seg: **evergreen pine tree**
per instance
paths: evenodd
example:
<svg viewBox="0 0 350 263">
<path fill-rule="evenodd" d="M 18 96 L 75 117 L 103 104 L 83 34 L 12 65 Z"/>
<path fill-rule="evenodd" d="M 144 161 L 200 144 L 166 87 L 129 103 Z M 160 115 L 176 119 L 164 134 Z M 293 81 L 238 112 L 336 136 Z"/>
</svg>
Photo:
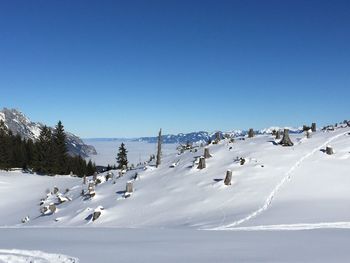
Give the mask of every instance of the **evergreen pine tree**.
<svg viewBox="0 0 350 263">
<path fill-rule="evenodd" d="M 55 161 L 54 163 L 53 172 L 56 174 L 64 174 L 69 173 L 68 168 L 66 164 L 67 160 L 67 152 L 68 152 L 66 144 L 66 135 L 64 131 L 64 128 L 61 121 L 59 121 L 55 128 L 55 130 L 53 134 L 53 149 Z"/>
<path fill-rule="evenodd" d="M 85 160 L 79 155 L 77 158 L 77 165 L 76 163 L 77 169 L 76 174 L 80 177 L 84 176 L 84 174 L 87 174 L 87 165 Z"/>
<path fill-rule="evenodd" d="M 52 134 L 51 129 L 46 126 L 44 126 L 41 131 L 39 137 L 38 141 L 35 143 L 34 152 L 34 170 L 39 173 L 41 173 L 52 174 L 53 170 L 54 154 L 53 156 Z"/>
<path fill-rule="evenodd" d="M 32 140 L 30 139 L 29 139 L 25 142 L 25 146 L 26 150 L 25 149 L 27 165 L 29 167 L 33 167 L 34 163 L 33 164 L 34 160 L 34 144 Z"/>
<path fill-rule="evenodd" d="M 66 135 L 62 123 L 59 121 L 53 134 L 50 128 L 46 126 L 43 127 L 41 131 L 38 139 L 34 144 L 32 140 L 25 140 L 20 137 L 20 135 L 13 135 L 11 131 L 6 126 L 4 122 L 0 119 L 0 169 L 21 168 L 26 169 L 30 167 L 36 172 L 44 174 L 67 174 L 71 171 L 79 176 L 89 175 L 93 175 L 96 170 L 95 164 L 90 161 L 88 163 L 80 156 L 69 156 L 66 145 Z"/>
<path fill-rule="evenodd" d="M 11 167 L 17 168 L 21 168 L 26 169 L 27 167 L 25 143 L 24 142 L 20 136 L 21 135 L 17 135 L 15 136 L 11 136 L 10 141 L 11 144 L 9 149 L 11 150 L 10 161 L 11 159 Z"/>
<path fill-rule="evenodd" d="M 119 148 L 119 153 L 118 151 L 117 157 L 118 169 L 122 169 L 122 168 L 125 164 L 126 168 L 128 164 L 127 156 L 127 152 L 128 152 L 125 147 L 125 145 L 126 144 L 122 143 Z"/>
<path fill-rule="evenodd" d="M 86 175 L 88 176 L 92 176 L 95 172 L 96 170 L 91 160 L 89 160 L 89 161 L 86 168 Z"/>
<path fill-rule="evenodd" d="M 10 168 L 10 161 L 11 163 L 9 150 L 10 148 L 10 143 L 9 132 L 3 121 L 4 120 L 0 120 L 0 169 L 4 169 L 6 170 Z"/>
</svg>

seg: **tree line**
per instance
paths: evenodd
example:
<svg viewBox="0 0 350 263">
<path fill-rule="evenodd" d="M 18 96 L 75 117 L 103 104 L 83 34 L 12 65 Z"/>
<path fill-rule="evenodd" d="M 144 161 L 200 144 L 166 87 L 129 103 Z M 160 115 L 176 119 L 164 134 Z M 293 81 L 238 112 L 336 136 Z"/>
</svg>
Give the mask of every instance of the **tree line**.
<svg viewBox="0 0 350 263">
<path fill-rule="evenodd" d="M 38 139 L 34 142 L 30 139 L 24 139 L 19 135 L 14 135 L 6 126 L 2 119 L 0 122 L 0 169 L 4 170 L 8 170 L 12 168 L 21 168 L 27 170 L 29 169 L 39 174 L 44 174 L 53 175 L 57 174 L 62 175 L 72 173 L 79 176 L 87 175 L 88 176 L 93 175 L 96 170 L 96 166 L 91 161 L 87 162 L 80 156 L 69 156 L 66 144 L 66 136 L 62 122 L 60 120 L 53 131 L 49 127 L 45 126 L 42 128 Z"/>
</svg>

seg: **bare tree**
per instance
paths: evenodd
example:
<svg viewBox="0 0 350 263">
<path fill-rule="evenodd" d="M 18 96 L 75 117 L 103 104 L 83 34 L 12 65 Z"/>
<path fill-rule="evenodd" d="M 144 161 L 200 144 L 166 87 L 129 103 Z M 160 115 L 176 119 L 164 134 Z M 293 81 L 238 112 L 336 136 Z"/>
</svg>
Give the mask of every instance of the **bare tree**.
<svg viewBox="0 0 350 263">
<path fill-rule="evenodd" d="M 311 128 L 312 132 L 316 132 L 316 123 L 312 123 L 312 124 Z"/>
<path fill-rule="evenodd" d="M 158 167 L 161 163 L 161 150 L 162 138 L 162 134 L 161 136 L 162 129 L 160 129 L 158 137 L 158 145 L 157 152 L 156 167 Z"/>
<path fill-rule="evenodd" d="M 231 185 L 232 176 L 232 172 L 231 170 L 227 170 L 226 175 L 224 182 L 225 185 Z"/>
<path fill-rule="evenodd" d="M 289 129 L 284 129 L 283 137 L 279 144 L 281 144 L 283 146 L 292 146 L 294 145 L 289 136 Z"/>
<path fill-rule="evenodd" d="M 200 157 L 199 162 L 197 169 L 202 169 L 206 168 L 206 164 L 205 159 L 204 157 Z"/>
<path fill-rule="evenodd" d="M 306 132 L 306 136 L 308 139 L 311 138 L 311 133 L 313 133 L 309 130 L 307 131 Z"/>
<path fill-rule="evenodd" d="M 248 134 L 248 138 L 250 138 L 254 137 L 254 130 L 251 128 L 250 127 Z"/>
<path fill-rule="evenodd" d="M 88 193 L 90 197 L 94 197 L 96 193 L 95 192 L 95 184 L 94 182 L 90 182 L 88 186 Z"/>
<path fill-rule="evenodd" d="M 219 143 L 221 139 L 220 132 L 216 132 L 215 135 L 215 142 L 218 143 Z"/>
<path fill-rule="evenodd" d="M 126 188 L 126 193 L 132 193 L 133 191 L 133 182 L 129 181 L 128 183 L 127 181 Z"/>
<path fill-rule="evenodd" d="M 205 147 L 204 150 L 204 158 L 208 159 L 208 158 L 212 157 L 209 152 L 209 148 Z"/>
<path fill-rule="evenodd" d="M 274 138 L 279 139 L 281 138 L 280 133 L 280 132 L 281 131 L 277 130 L 275 135 L 277 136 Z"/>
</svg>

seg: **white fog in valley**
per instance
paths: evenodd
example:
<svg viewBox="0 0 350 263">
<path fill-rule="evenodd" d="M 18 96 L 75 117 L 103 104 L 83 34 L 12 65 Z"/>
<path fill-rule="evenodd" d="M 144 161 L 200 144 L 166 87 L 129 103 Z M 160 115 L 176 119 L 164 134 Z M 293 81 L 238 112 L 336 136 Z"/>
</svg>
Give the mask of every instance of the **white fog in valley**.
<svg viewBox="0 0 350 263">
<path fill-rule="evenodd" d="M 108 164 L 112 165 L 116 165 L 116 157 L 121 143 L 125 144 L 128 151 L 127 155 L 129 163 L 135 165 L 141 162 L 142 163 L 149 160 L 151 155 L 156 154 L 157 150 L 157 144 L 139 141 L 135 141 L 119 139 L 84 139 L 84 141 L 87 145 L 91 145 L 95 147 L 97 154 L 95 155 L 89 155 L 86 159 L 91 160 L 97 164 L 95 165 L 107 166 Z M 176 148 L 179 144 L 163 144 L 162 152 L 164 156 L 176 152 Z"/>
</svg>

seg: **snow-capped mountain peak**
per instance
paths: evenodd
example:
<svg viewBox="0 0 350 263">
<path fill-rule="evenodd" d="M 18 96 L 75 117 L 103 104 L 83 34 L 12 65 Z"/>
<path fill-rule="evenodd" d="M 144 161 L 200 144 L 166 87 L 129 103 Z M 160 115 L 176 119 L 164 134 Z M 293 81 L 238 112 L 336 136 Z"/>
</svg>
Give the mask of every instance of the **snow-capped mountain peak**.
<svg viewBox="0 0 350 263">
<path fill-rule="evenodd" d="M 44 124 L 37 122 L 33 122 L 23 113 L 17 109 L 12 109 L 4 108 L 0 113 L 0 120 L 3 120 L 8 129 L 12 131 L 15 134 L 19 134 L 22 138 L 29 139 L 35 141 L 39 137 L 41 130 Z M 70 132 L 66 132 L 67 138 L 67 145 L 69 153 L 75 155 L 80 155 L 86 157 L 92 154 L 96 154 L 96 150 L 93 146 L 87 145 L 78 137 Z M 52 130 L 55 128 L 51 128 Z"/>
</svg>

